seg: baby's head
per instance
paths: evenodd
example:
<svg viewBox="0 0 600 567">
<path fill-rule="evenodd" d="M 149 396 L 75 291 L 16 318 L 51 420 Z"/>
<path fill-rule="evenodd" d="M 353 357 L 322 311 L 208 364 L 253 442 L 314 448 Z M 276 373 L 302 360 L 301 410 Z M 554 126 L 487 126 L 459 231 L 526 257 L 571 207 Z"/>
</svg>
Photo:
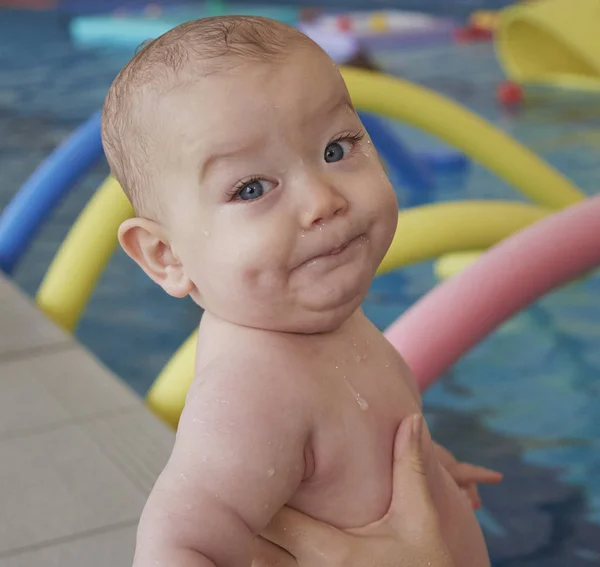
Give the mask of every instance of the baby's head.
<svg viewBox="0 0 600 567">
<path fill-rule="evenodd" d="M 343 80 L 334 64 L 318 46 L 294 28 L 269 19 L 237 16 L 212 18 L 185 23 L 145 46 L 120 73 L 111 87 L 104 106 L 102 126 L 103 143 L 111 169 L 132 202 L 138 216 L 123 223 L 118 236 L 124 249 L 154 281 L 175 297 L 189 296 L 217 317 L 246 326 L 290 332 L 313 333 L 336 329 L 360 304 L 395 232 L 398 210 L 394 193 L 352 104 Z"/>
</svg>

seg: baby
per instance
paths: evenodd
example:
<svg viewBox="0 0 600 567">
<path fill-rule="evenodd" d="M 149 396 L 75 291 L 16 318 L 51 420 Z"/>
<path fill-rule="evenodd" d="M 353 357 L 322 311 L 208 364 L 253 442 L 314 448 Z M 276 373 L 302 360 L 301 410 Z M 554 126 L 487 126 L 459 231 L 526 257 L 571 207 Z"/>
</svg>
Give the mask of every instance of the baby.
<svg viewBox="0 0 600 567">
<path fill-rule="evenodd" d="M 336 66 L 318 46 L 295 29 L 278 22 L 254 17 L 219 17 L 185 23 L 145 46 L 121 72 L 110 89 L 103 111 L 103 141 L 111 169 L 133 203 L 138 217 L 124 222 L 119 231 L 120 244 L 150 277 L 174 297 L 190 296 L 205 310 L 199 332 L 195 378 L 180 420 L 174 450 L 145 507 L 138 530 L 135 566 L 248 567 L 256 555 L 257 537 L 285 504 L 342 529 L 360 526 L 382 517 L 391 501 L 393 436 L 402 419 L 420 410 L 420 397 L 411 373 L 396 351 L 359 308 L 397 228 L 397 201 Z M 485 543 L 464 490 L 474 491 L 475 482 L 496 482 L 497 473 L 458 463 L 441 448 L 426 472 L 445 538 L 458 566 L 489 566 Z"/>
</svg>

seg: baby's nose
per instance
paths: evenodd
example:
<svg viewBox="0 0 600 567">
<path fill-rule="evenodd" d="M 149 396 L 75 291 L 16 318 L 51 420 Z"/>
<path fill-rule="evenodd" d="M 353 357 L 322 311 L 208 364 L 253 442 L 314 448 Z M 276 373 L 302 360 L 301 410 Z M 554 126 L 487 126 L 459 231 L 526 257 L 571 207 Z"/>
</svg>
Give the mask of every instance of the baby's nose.
<svg viewBox="0 0 600 567">
<path fill-rule="evenodd" d="M 323 184 L 313 187 L 308 198 L 309 202 L 305 208 L 302 217 L 302 224 L 304 229 L 309 229 L 328 221 L 337 216 L 344 214 L 348 208 L 348 202 L 341 192 L 334 187 Z"/>
</svg>

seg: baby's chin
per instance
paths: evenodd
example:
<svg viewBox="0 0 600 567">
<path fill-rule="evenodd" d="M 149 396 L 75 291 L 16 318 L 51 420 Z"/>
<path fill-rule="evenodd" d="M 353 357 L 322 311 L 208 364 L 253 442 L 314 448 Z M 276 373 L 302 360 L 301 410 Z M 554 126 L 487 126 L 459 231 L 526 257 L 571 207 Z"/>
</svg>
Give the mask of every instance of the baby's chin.
<svg viewBox="0 0 600 567">
<path fill-rule="evenodd" d="M 357 311 L 367 292 L 356 294 L 342 302 L 332 303 L 320 302 L 316 304 L 311 301 L 308 305 L 300 304 L 291 304 L 285 309 L 269 316 L 243 317 L 236 317 L 234 323 L 270 332 L 301 334 L 305 335 L 331 333 L 340 329 L 349 318 Z"/>
</svg>

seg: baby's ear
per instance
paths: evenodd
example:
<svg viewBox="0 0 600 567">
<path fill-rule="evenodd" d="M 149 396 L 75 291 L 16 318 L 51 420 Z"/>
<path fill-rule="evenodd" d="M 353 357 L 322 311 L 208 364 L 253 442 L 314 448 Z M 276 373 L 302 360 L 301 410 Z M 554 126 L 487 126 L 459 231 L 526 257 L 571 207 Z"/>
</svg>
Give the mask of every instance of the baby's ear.
<svg viewBox="0 0 600 567">
<path fill-rule="evenodd" d="M 119 242 L 124 250 L 142 269 L 152 280 L 163 288 L 169 295 L 180 298 L 184 297 L 192 292 L 194 286 L 191 280 L 187 277 L 180 261 L 173 251 L 163 228 L 156 222 L 141 218 L 132 218 L 123 222 L 120 227 L 118 233 Z"/>
</svg>

